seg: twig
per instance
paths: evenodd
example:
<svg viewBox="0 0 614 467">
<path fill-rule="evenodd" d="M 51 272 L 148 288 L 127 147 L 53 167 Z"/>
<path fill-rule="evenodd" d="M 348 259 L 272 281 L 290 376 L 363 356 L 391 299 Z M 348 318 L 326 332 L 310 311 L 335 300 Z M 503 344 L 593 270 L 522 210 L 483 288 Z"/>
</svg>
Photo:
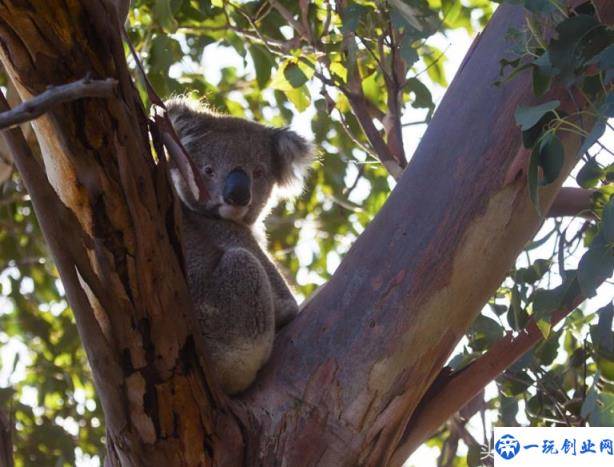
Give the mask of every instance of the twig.
<svg viewBox="0 0 614 467">
<path fill-rule="evenodd" d="M 551 207 L 547 214 L 547 217 L 578 216 L 590 219 L 595 219 L 595 215 L 591 210 L 591 201 L 594 190 L 570 187 L 563 187 L 556 196 Z"/>
<path fill-rule="evenodd" d="M 100 97 L 107 97 L 111 96 L 118 81 L 110 78 L 102 80 L 92 80 L 87 77 L 77 81 L 63 85 L 51 87 L 42 93 L 6 112 L 0 113 L 0 129 L 10 128 L 32 120 L 47 112 L 59 104 L 83 98 Z"/>
<path fill-rule="evenodd" d="M 308 41 L 309 41 L 309 37 L 302 24 L 294 18 L 292 14 L 286 7 L 276 0 L 269 0 L 269 2 L 273 8 L 275 8 L 278 12 L 294 29 L 301 37 Z"/>
<path fill-rule="evenodd" d="M 428 71 L 431 68 L 437 64 L 445 55 L 447 51 L 451 45 L 451 43 L 449 43 L 443 51 L 425 68 L 417 73 L 413 76 L 409 78 L 402 84 L 401 88 L 405 87 L 410 83 L 412 78 L 416 78 Z M 478 36 L 475 43 L 477 44 L 477 40 L 479 39 L 479 36 Z"/>
</svg>

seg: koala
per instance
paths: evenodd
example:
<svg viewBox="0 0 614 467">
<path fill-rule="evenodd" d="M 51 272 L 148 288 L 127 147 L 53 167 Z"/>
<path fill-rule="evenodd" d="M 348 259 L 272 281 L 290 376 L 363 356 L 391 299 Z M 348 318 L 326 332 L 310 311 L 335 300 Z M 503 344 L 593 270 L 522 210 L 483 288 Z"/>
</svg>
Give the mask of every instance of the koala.
<svg viewBox="0 0 614 467">
<path fill-rule="evenodd" d="M 185 262 L 190 293 L 214 374 L 227 394 L 235 394 L 244 390 L 251 384 L 271 353 L 275 332 L 298 314 L 298 306 L 285 280 L 261 245 L 262 222 L 276 188 L 299 184 L 312 160 L 312 146 L 299 135 L 287 129 L 276 129 L 243 119 L 217 114 L 198 102 L 183 98 L 174 98 L 166 103 L 170 119 L 179 137 L 201 174 L 210 197 L 204 202 L 197 202 L 176 167 L 170 162 L 171 179 L 182 204 L 182 224 Z"/>
</svg>

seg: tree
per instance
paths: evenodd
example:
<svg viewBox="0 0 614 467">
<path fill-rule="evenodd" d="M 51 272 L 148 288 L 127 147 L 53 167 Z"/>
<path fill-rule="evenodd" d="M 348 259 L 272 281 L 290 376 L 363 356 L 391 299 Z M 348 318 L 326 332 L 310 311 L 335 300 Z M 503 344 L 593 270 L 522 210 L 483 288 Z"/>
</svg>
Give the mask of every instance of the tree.
<svg viewBox="0 0 614 467">
<path fill-rule="evenodd" d="M 339 130 L 333 143 L 354 144 L 379 158 L 399 183 L 327 284 L 308 300 L 300 317 L 279 335 L 274 356 L 254 387 L 239 398 L 227 399 L 216 388 L 214 377 L 197 357 L 199 343 L 190 322 L 174 200 L 168 184 L 161 145 L 164 129 L 148 120 L 125 59 L 117 13 L 108 2 L 89 0 L 74 4 L 62 2 L 1 2 L 2 63 L 24 101 L 43 94 L 50 83 L 59 87 L 48 92 L 56 97 L 74 82 L 102 97 L 66 101 L 49 109 L 35 124 L 45 170 L 34 158 L 18 130 L 9 130 L 7 141 L 64 284 L 90 364 L 105 417 L 110 463 L 120 465 L 162 463 L 189 465 L 207 461 L 238 463 L 270 462 L 341 464 L 396 464 L 526 350 L 596 287 L 611 266 L 611 215 L 600 210 L 586 262 L 591 268 L 568 271 L 561 288 L 528 294 L 518 286 L 516 300 L 534 303 L 531 320 L 522 305 L 512 310 L 517 330 L 528 330 L 517 340 L 504 337 L 482 318 L 472 325 L 474 349 L 488 352 L 451 376 L 441 370 L 449 354 L 505 277 L 519 252 L 534 234 L 573 165 L 584 135 L 599 127 L 601 114 L 586 109 L 609 93 L 598 90 L 587 100 L 568 94 L 565 80 L 583 79 L 608 42 L 597 49 L 581 46 L 580 66 L 572 62 L 548 92 L 546 105 L 537 106 L 527 74 L 496 88 L 500 60 L 510 47 L 504 32 L 525 22 L 521 8 L 502 6 L 467 57 L 407 169 L 400 132 L 402 100 L 412 95 L 415 106 L 432 107 L 421 82 L 408 74 L 416 56 L 431 57 L 428 70 L 437 69 L 436 54 L 421 43 L 435 17 L 427 7 L 412 11 L 409 2 L 390 2 L 386 43 L 358 46 L 364 19 L 373 17 L 368 2 L 317 9 L 302 1 L 294 8 L 271 0 L 265 17 L 281 28 L 280 18 L 300 32 L 289 39 L 266 36 L 249 12 L 239 8 L 232 16 L 221 2 L 195 9 L 192 2 L 181 2 L 174 17 L 171 2 L 156 2 L 151 11 L 163 29 L 176 28 L 175 17 L 189 25 L 199 13 L 209 29 L 225 30 L 261 41 L 250 48 L 260 87 L 266 86 L 275 63 L 271 55 L 280 56 L 275 95 L 282 113 L 288 99 L 299 108 L 310 98 L 306 82 L 311 72 L 303 66 L 312 53 L 320 60 L 310 24 L 332 24 L 342 32 L 320 63 L 311 71 L 326 87 L 319 105 L 340 107 L 340 119 L 322 121 Z M 155 32 L 140 42 L 154 87 L 165 92 L 174 81 L 163 79 L 181 43 Z M 512 68 L 533 68 L 533 84 L 550 87 L 539 59 L 547 49 L 553 65 L 561 46 L 561 35 L 547 47 L 530 48 L 534 62 L 508 60 Z M 385 90 L 386 103 L 370 99 L 368 78 Z M 591 158 L 587 164 L 596 183 L 610 174 Z M 605 25 L 613 13 L 606 2 L 596 3 Z M 531 41 L 547 38 L 530 19 Z M 533 155 L 522 149 L 516 122 L 522 126 L 525 146 L 534 148 Z M 206 42 L 211 38 L 188 32 L 184 40 Z M 609 312 L 605 310 L 595 333 L 601 336 Z M 378 167 L 371 180 L 381 183 L 387 174 Z M 566 133 L 557 129 L 573 123 L 580 131 Z M 242 85 L 229 71 L 222 82 Z M 316 176 L 336 173 L 327 164 Z M 517 278 L 544 267 L 538 263 Z M 528 177 L 519 175 L 529 158 Z M 584 37 L 575 29 L 573 46 Z M 590 25 L 591 29 L 608 34 L 605 27 Z M 158 162 L 151 155 L 150 134 Z M 303 211 L 312 209 L 305 197 Z"/>
</svg>

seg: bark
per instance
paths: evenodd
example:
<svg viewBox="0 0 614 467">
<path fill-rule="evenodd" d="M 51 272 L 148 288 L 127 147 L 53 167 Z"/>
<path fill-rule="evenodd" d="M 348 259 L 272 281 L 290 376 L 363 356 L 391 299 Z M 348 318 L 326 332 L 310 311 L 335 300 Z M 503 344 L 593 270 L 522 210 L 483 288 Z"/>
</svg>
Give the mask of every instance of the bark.
<svg viewBox="0 0 614 467">
<path fill-rule="evenodd" d="M 241 454 L 226 440 L 240 439 L 233 417 L 228 423 L 223 400 L 207 382 L 204 369 L 196 357 L 195 342 L 185 313 L 191 308 L 183 271 L 174 202 L 165 171 L 155 164 L 150 149 L 145 114 L 127 68 L 114 6 L 98 0 L 75 2 L 44 0 L 0 2 L 0 59 L 24 101 L 43 93 L 50 84 L 60 86 L 83 78 L 116 80 L 119 84 L 112 99 L 86 99 L 62 104 L 33 123 L 42 152 L 46 177 L 14 130 L 8 132 L 15 162 L 31 194 L 35 209 L 62 276 L 92 370 L 105 415 L 109 462 L 115 465 L 196 465 L 209 461 L 215 451 L 218 461 L 225 452 Z M 220 439 L 225 439 L 225 449 L 216 449 Z"/>
<path fill-rule="evenodd" d="M 190 317 L 190 304 L 183 271 L 176 207 L 163 162 L 155 165 L 148 138 L 148 123 L 126 65 L 114 4 L 101 0 L 1 0 L 0 5 L 0 58 L 23 100 L 39 95 L 50 85 L 63 85 L 83 78 L 116 80 L 119 84 L 111 98 L 90 98 L 64 103 L 37 119 L 34 126 L 44 159 L 44 171 L 25 150 L 15 129 L 7 137 L 62 275 L 90 363 L 105 415 L 110 465 L 378 465 L 399 461 L 399 447 L 411 416 L 460 338 L 541 224 L 529 200 L 524 176 L 507 182 L 508 170 L 521 151 L 519 131 L 513 120 L 514 108 L 534 101 L 527 76 L 496 88 L 500 59 L 508 49 L 504 32 L 523 21 L 522 9 L 502 5 L 484 32 L 475 42 L 434 117 L 412 161 L 382 210 L 350 251 L 334 276 L 303 308 L 301 315 L 278 336 L 273 357 L 254 386 L 239 398 L 226 400 L 209 376 Z M 579 141 L 571 134 L 564 141 L 567 161 L 558 181 L 541 191 L 542 212 L 546 212 L 574 162 Z M 602 18 L 613 13 L 613 4 L 601 0 Z M 547 97 L 565 100 L 566 93 L 559 88 Z"/>
</svg>

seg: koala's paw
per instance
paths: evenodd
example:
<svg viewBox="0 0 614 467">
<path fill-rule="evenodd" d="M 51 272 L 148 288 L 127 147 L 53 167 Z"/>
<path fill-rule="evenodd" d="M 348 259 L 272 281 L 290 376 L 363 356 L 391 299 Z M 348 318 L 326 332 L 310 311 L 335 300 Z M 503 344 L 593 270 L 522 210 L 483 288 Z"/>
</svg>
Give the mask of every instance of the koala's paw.
<svg viewBox="0 0 614 467">
<path fill-rule="evenodd" d="M 285 298 L 283 299 L 278 299 L 275 304 L 276 308 L 276 317 L 275 321 L 276 329 L 279 329 L 284 326 L 295 318 L 298 313 L 298 306 L 294 298 Z"/>
</svg>

